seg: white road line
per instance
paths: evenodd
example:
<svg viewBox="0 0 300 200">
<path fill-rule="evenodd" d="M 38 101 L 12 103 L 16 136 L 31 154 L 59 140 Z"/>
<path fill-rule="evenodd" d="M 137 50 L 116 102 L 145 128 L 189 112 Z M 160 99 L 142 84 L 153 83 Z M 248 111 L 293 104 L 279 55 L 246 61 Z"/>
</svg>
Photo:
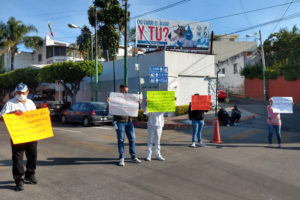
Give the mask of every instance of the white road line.
<svg viewBox="0 0 300 200">
<path fill-rule="evenodd" d="M 77 131 L 65 129 L 59 128 L 52 128 L 55 130 L 67 131 L 72 132 L 81 133 L 81 131 Z"/>
<path fill-rule="evenodd" d="M 107 127 L 91 127 L 93 128 L 100 129 L 113 130 L 115 128 Z"/>
</svg>

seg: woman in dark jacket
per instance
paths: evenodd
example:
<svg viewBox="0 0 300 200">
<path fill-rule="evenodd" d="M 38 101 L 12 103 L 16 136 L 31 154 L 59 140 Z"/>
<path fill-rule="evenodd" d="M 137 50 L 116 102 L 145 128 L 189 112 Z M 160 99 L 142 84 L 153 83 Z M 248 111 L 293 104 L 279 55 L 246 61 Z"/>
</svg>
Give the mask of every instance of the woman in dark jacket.
<svg viewBox="0 0 300 200">
<path fill-rule="evenodd" d="M 195 144 L 196 138 L 197 135 L 198 141 L 197 146 L 202 147 L 206 146 L 205 145 L 202 141 L 202 131 L 204 124 L 204 112 L 208 112 L 207 111 L 201 110 L 191 110 L 191 103 L 190 103 L 188 112 L 189 116 L 189 119 L 192 120 L 193 133 L 192 138 L 192 145 L 191 143 L 190 147 L 196 147 L 196 142 Z"/>
</svg>

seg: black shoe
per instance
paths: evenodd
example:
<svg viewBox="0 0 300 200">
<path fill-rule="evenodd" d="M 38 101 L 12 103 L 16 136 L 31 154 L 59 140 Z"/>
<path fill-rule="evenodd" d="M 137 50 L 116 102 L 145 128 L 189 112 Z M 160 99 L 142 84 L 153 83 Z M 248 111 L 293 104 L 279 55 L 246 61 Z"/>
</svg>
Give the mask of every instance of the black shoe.
<svg viewBox="0 0 300 200">
<path fill-rule="evenodd" d="M 24 190 L 24 186 L 23 181 L 19 181 L 17 182 L 16 183 L 16 191 L 23 191 Z"/>
<path fill-rule="evenodd" d="M 37 180 L 35 176 L 36 175 L 27 175 L 29 176 L 25 176 L 24 181 L 27 183 L 33 184 L 37 184 Z"/>
</svg>

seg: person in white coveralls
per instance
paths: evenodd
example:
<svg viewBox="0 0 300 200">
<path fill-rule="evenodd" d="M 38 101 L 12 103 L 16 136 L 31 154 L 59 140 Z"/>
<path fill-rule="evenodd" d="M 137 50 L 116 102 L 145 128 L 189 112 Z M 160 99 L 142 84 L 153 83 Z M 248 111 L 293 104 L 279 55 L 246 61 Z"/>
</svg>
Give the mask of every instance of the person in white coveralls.
<svg viewBox="0 0 300 200">
<path fill-rule="evenodd" d="M 157 160 L 164 161 L 165 159 L 166 158 L 162 157 L 160 150 L 160 142 L 163 126 L 164 128 L 164 112 L 147 112 L 147 105 L 144 114 L 148 116 L 148 139 L 147 150 L 146 161 L 151 161 L 152 151 L 153 141 L 155 145 L 155 155 Z M 147 100 L 145 100 L 146 106 L 147 104 Z"/>
</svg>

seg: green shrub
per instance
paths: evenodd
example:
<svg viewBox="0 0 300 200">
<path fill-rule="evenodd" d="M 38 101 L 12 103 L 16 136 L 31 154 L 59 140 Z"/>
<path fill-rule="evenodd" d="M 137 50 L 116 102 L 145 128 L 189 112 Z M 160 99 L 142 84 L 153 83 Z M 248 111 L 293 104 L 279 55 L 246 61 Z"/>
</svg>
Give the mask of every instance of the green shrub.
<svg viewBox="0 0 300 200">
<path fill-rule="evenodd" d="M 176 106 L 175 109 L 176 116 L 181 115 L 188 114 L 188 111 L 189 105 L 183 105 L 179 106 Z"/>
<path fill-rule="evenodd" d="M 147 115 L 144 115 L 144 110 L 142 109 L 141 108 L 138 112 L 138 117 L 136 118 L 138 122 L 139 121 L 147 121 L 148 120 Z"/>
</svg>

